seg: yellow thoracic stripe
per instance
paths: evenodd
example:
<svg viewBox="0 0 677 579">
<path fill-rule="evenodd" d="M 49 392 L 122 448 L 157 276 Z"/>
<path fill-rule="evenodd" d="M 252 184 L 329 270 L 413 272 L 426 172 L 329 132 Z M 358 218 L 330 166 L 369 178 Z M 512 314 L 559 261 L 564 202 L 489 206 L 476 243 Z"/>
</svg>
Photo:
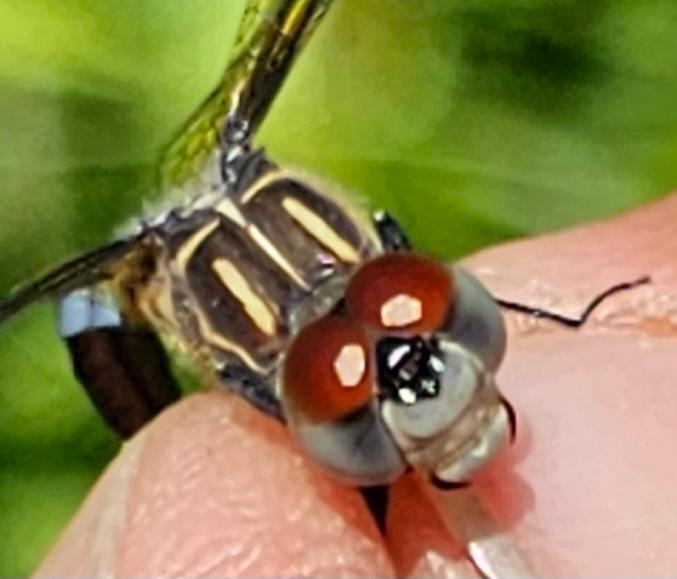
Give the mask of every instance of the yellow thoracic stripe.
<svg viewBox="0 0 677 579">
<path fill-rule="evenodd" d="M 305 290 L 309 290 L 310 286 L 306 282 L 298 273 L 292 264 L 264 234 L 257 226 L 249 222 L 232 199 L 225 199 L 216 206 L 216 211 L 240 227 L 261 250 L 280 267 L 291 280 L 298 286 Z"/>
<path fill-rule="evenodd" d="M 247 350 L 241 346 L 229 340 L 216 330 L 213 327 L 202 311 L 197 307 L 194 311 L 197 320 L 201 336 L 208 345 L 224 351 L 233 353 L 248 365 L 253 371 L 264 373 L 264 368 L 258 364 Z"/>
<path fill-rule="evenodd" d="M 229 198 L 225 198 L 216 205 L 215 208 L 218 213 L 224 216 L 242 228 L 246 228 L 248 222 L 238 206 Z"/>
<path fill-rule="evenodd" d="M 288 276 L 293 280 L 296 285 L 307 291 L 310 291 L 310 286 L 297 272 L 294 267 L 265 235 L 259 228 L 250 223 L 246 230 L 250 237 Z"/>
<path fill-rule="evenodd" d="M 219 219 L 214 219 L 198 230 L 182 244 L 176 254 L 174 261 L 180 273 L 185 275 L 188 262 L 200 246 L 219 225 Z"/>
<path fill-rule="evenodd" d="M 324 218 L 313 211 L 304 204 L 292 197 L 286 197 L 282 202 L 282 207 L 304 230 L 340 259 L 347 263 L 357 263 L 360 258 L 358 251 L 334 231 Z"/>
<path fill-rule="evenodd" d="M 193 312 L 198 322 L 201 336 L 208 345 L 235 354 L 241 359 L 252 369 L 260 372 L 264 370 L 254 359 L 246 349 L 225 337 L 214 328 L 199 307 L 193 308 Z M 178 274 L 185 277 L 188 264 L 191 258 L 208 237 L 218 228 L 220 223 L 219 219 L 214 219 L 204 225 L 199 229 L 182 244 L 173 260 Z"/>
<path fill-rule="evenodd" d="M 261 331 L 269 336 L 275 336 L 277 325 L 275 315 L 265 300 L 254 291 L 246 277 L 240 271 L 229 259 L 219 258 L 212 263 L 212 268 L 222 283 L 241 303 L 248 316 Z"/>
<path fill-rule="evenodd" d="M 240 202 L 244 205 L 248 204 L 255 197 L 270 184 L 281 181 L 283 179 L 290 178 L 281 172 L 277 171 L 266 174 L 262 177 L 243 193 Z"/>
</svg>

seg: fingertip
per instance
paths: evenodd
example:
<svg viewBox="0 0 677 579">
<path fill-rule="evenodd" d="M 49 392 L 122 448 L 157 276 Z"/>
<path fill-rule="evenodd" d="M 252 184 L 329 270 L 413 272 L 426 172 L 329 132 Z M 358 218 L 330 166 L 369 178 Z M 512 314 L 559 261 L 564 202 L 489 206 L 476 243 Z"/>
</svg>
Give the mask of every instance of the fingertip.
<svg viewBox="0 0 677 579">
<path fill-rule="evenodd" d="M 162 575 L 255 576 L 296 576 L 321 575 L 390 576 L 390 565 L 379 535 L 358 492 L 326 479 L 296 449 L 284 426 L 266 417 L 235 396 L 219 389 L 190 397 L 170 408 L 125 446 L 94 491 L 55 550 L 38 572 L 42 575 L 73 575 L 82 570 L 84 575 L 158 576 Z M 76 552 L 90 564 L 68 567 L 63 554 Z"/>
</svg>

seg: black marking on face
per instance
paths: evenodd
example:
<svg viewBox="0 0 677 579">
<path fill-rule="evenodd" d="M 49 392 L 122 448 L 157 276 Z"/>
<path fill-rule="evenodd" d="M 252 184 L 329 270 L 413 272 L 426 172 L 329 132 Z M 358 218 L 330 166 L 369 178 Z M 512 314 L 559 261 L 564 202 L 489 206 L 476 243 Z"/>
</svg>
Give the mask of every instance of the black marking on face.
<svg viewBox="0 0 677 579">
<path fill-rule="evenodd" d="M 408 338 L 394 337 L 382 338 L 377 344 L 376 349 L 379 391 L 381 397 L 406 405 L 413 405 L 420 399 L 436 397 L 440 388 L 440 379 L 445 367 L 443 360 L 434 344 L 419 337 Z"/>
</svg>

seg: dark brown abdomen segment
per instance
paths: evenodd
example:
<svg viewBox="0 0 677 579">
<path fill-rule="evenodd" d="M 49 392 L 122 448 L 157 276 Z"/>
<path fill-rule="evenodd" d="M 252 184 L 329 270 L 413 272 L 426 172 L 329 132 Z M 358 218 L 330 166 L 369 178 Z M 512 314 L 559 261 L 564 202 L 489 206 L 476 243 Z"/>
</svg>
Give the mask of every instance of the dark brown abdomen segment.
<svg viewBox="0 0 677 579">
<path fill-rule="evenodd" d="M 168 357 L 158 339 L 154 334 L 144 330 L 113 328 L 96 328 L 66 338 L 70 353 L 74 372 L 83 385 L 89 397 L 110 426 L 123 437 L 129 437 L 167 406 L 179 398 L 180 392 L 170 372 Z"/>
</svg>

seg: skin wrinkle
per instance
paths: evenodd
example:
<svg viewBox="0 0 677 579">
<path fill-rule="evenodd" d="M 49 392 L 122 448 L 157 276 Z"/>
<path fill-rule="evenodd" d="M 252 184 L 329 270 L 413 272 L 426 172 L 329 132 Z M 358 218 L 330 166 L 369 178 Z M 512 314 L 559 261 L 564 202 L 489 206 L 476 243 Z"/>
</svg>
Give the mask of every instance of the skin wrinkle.
<svg viewBox="0 0 677 579">
<path fill-rule="evenodd" d="M 189 448 L 189 452 L 173 452 L 168 460 L 172 466 L 172 471 L 178 473 L 175 477 L 169 480 L 169 484 L 164 495 L 157 495 L 158 490 L 151 490 L 149 495 L 156 498 L 157 503 L 151 512 L 163 512 L 166 502 L 172 503 L 184 493 L 193 493 L 200 485 L 200 479 L 206 463 L 213 459 L 209 446 Z M 186 555 L 178 558 L 184 560 L 172 569 L 172 574 L 185 574 L 188 569 L 192 569 L 194 562 L 200 560 L 200 552 L 210 552 L 209 544 L 217 544 L 218 539 L 212 535 L 205 538 L 204 543 L 187 550 L 185 545 L 181 545 L 181 541 L 177 540 L 176 549 L 186 551 Z M 227 536 L 222 542 L 229 547 L 220 549 L 215 561 L 210 561 L 210 566 L 216 567 L 224 563 L 228 558 L 237 560 L 244 549 L 242 544 L 229 541 Z M 215 503 L 214 497 L 219 495 L 206 491 L 206 496 L 210 498 L 206 506 L 208 510 L 219 510 L 219 505 Z M 241 495 L 237 497 L 242 500 L 235 502 L 235 507 L 239 504 L 252 504 L 251 500 Z M 169 527 L 177 513 L 165 510 Z M 226 505 L 232 505 L 231 492 L 226 491 L 223 495 Z M 199 416 L 186 416 L 186 422 L 193 423 L 200 420 Z M 226 416 L 218 417 L 219 426 L 230 417 L 230 412 L 226 412 Z M 164 555 L 155 562 L 153 566 L 163 566 Z M 159 480 L 168 480 L 164 476 Z M 230 547 L 234 543 L 238 547 Z"/>
<path fill-rule="evenodd" d="M 471 566 L 462 560 L 456 561 L 449 561 L 435 551 L 427 551 L 423 555 L 417 562 L 407 575 L 407 577 L 415 578 L 426 577 L 440 577 L 444 579 L 478 579 L 479 575 Z"/>
<path fill-rule="evenodd" d="M 249 540 L 245 543 L 224 549 L 224 545 L 228 545 L 228 541 L 215 534 L 205 541 L 201 549 L 195 552 L 192 559 L 188 559 L 179 567 L 170 574 L 174 576 L 210 577 L 218 574 L 219 569 L 226 567 L 229 560 L 234 560 L 237 564 L 232 566 L 232 576 L 247 576 L 251 567 L 259 560 L 262 554 L 262 548 L 257 542 Z"/>
</svg>

